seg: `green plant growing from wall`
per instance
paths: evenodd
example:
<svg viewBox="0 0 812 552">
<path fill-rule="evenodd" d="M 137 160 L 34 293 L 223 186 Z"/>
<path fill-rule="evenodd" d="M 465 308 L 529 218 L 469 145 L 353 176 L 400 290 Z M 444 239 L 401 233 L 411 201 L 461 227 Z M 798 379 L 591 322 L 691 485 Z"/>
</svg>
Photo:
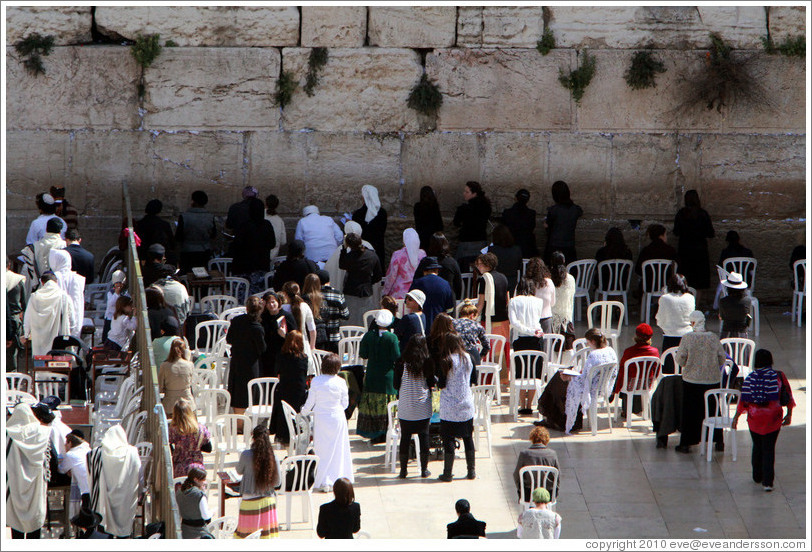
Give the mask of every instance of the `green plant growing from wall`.
<svg viewBox="0 0 812 552">
<path fill-rule="evenodd" d="M 631 63 L 624 76 L 626 82 L 631 89 L 638 90 L 656 87 L 656 77 L 658 73 L 666 73 L 665 65 L 649 51 L 638 51 L 633 55 Z"/>
<path fill-rule="evenodd" d="M 684 108 L 702 104 L 708 110 L 715 109 L 721 113 L 723 107 L 731 106 L 735 103 L 748 104 L 757 109 L 774 106 L 774 102 L 761 83 L 763 69 L 753 63 L 757 56 L 743 53 L 734 53 L 732 48 L 716 33 L 710 33 L 711 43 L 700 71 L 689 79 L 685 100 L 678 108 Z"/>
<path fill-rule="evenodd" d="M 761 38 L 762 43 L 767 54 L 780 54 L 789 57 L 800 57 L 805 58 L 806 50 L 805 35 L 800 35 L 785 38 L 783 42 L 776 46 L 771 37 L 767 36 Z"/>
<path fill-rule="evenodd" d="M 38 33 L 31 33 L 19 41 L 15 45 L 15 50 L 19 55 L 23 56 L 22 64 L 28 72 L 34 76 L 45 73 L 45 68 L 41 57 L 49 55 L 53 49 L 54 45 L 54 37 L 50 35 L 44 37 Z"/>
<path fill-rule="evenodd" d="M 429 79 L 427 75 L 423 73 L 419 82 L 410 92 L 407 102 L 408 107 L 426 116 L 435 116 L 439 110 L 443 102 L 443 97 L 438 85 Z"/>
<path fill-rule="evenodd" d="M 319 83 L 319 72 L 326 64 L 328 60 L 328 53 L 327 48 L 319 47 L 311 49 L 308 60 L 308 68 L 305 79 L 305 84 L 303 88 L 306 94 L 311 97 L 315 94 L 314 89 Z"/>
<path fill-rule="evenodd" d="M 139 81 L 137 89 L 139 98 L 143 98 L 145 94 L 146 90 L 144 75 L 147 68 L 150 67 L 160 54 L 162 50 L 160 43 L 160 35 L 157 34 L 145 35 L 138 34 L 130 49 L 131 54 L 135 59 L 141 69 Z"/>
<path fill-rule="evenodd" d="M 589 54 L 588 50 L 582 51 L 582 58 L 579 66 L 568 73 L 561 68 L 559 72 L 559 82 L 570 91 L 574 101 L 579 105 L 586 89 L 594 76 L 596 69 L 596 62 L 595 57 Z"/>
<path fill-rule="evenodd" d="M 170 39 L 167 39 L 164 45 L 166 47 L 178 47 L 179 45 L 174 40 Z"/>
<path fill-rule="evenodd" d="M 553 31 L 549 28 L 545 28 L 542 35 L 541 39 L 537 43 L 536 49 L 545 57 L 550 51 L 556 47 L 555 39 Z"/>
<path fill-rule="evenodd" d="M 297 87 L 297 83 L 292 72 L 288 71 L 282 71 L 278 80 L 277 78 L 274 96 L 274 106 L 283 108 L 290 103 L 294 92 Z"/>
</svg>

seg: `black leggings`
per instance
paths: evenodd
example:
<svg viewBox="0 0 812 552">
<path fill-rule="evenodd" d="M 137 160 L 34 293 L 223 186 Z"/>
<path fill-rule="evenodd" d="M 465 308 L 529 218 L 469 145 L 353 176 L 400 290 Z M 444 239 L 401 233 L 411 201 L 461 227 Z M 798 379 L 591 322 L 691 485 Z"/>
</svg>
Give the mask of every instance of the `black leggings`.
<svg viewBox="0 0 812 552">
<path fill-rule="evenodd" d="M 424 456 L 429 450 L 429 426 L 430 418 L 413 421 L 400 419 L 399 422 L 401 430 L 401 437 L 399 445 L 401 455 L 408 454 L 411 439 L 414 434 L 418 436 L 420 451 Z"/>
<path fill-rule="evenodd" d="M 12 528 L 11 531 L 11 539 L 41 539 L 41 529 L 38 529 L 32 532 L 26 533 L 21 532 L 16 530 Z"/>
<path fill-rule="evenodd" d="M 442 438 L 444 453 L 454 455 L 456 447 L 455 442 L 456 438 L 452 436 L 443 436 Z M 463 441 L 464 449 L 467 454 L 470 450 L 472 454 L 475 452 L 475 448 L 473 438 L 473 433 L 463 437 L 458 437 Z"/>
<path fill-rule="evenodd" d="M 774 482 L 774 473 L 775 451 L 776 444 L 780 429 L 770 433 L 762 435 L 750 431 L 753 444 L 751 461 L 752 467 L 752 476 L 754 481 L 763 485 L 772 487 Z"/>
</svg>

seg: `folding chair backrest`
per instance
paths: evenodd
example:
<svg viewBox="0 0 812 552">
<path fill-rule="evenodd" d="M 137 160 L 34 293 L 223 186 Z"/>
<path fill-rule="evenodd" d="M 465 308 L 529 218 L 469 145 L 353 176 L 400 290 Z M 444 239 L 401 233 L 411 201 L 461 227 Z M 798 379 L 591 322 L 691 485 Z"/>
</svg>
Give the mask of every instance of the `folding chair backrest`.
<svg viewBox="0 0 812 552">
<path fill-rule="evenodd" d="M 339 341 L 339 358 L 341 359 L 342 365 L 356 365 L 362 363 L 359 353 L 360 349 L 360 343 L 364 335 L 360 335 L 358 336 L 343 338 Z"/>
<path fill-rule="evenodd" d="M 595 301 L 588 307 L 587 314 L 588 326 L 591 328 L 597 328 L 603 331 L 613 331 L 620 332 L 624 319 L 625 307 L 623 303 L 618 301 Z M 596 309 L 599 311 L 597 319 L 593 320 L 593 313 Z M 617 315 L 617 323 L 612 323 Z"/>
<path fill-rule="evenodd" d="M 742 392 L 735 389 L 712 389 L 705 392 L 704 396 L 705 408 L 705 418 L 715 417 L 721 418 L 724 423 L 729 423 L 732 419 L 735 412 L 736 406 Z M 713 405 L 711 405 L 710 397 L 713 397 Z"/>
<path fill-rule="evenodd" d="M 543 487 L 550 491 L 551 499 L 550 505 L 554 505 L 557 501 L 559 470 L 553 466 L 534 465 L 530 466 L 525 466 L 520 469 L 519 475 L 520 490 L 528 487 L 531 491 L 539 487 Z M 522 503 L 528 504 L 526 501 Z"/>
<path fill-rule="evenodd" d="M 655 356 L 642 356 L 633 358 L 627 361 L 624 368 L 624 378 L 622 390 L 630 392 L 637 392 L 646 390 L 650 388 L 649 382 L 654 383 L 659 377 L 661 369 L 660 358 Z M 629 375 L 634 372 L 633 376 Z"/>
<path fill-rule="evenodd" d="M 235 317 L 246 313 L 246 308 L 243 306 L 238 306 L 223 310 L 220 314 L 219 317 L 221 320 L 230 321 Z"/>
<path fill-rule="evenodd" d="M 218 258 L 213 258 L 209 260 L 207 266 L 208 270 L 217 270 L 227 277 L 231 275 L 231 264 L 233 260 L 232 258 L 224 257 Z"/>
<path fill-rule="evenodd" d="M 739 367 L 739 376 L 745 378 L 754 370 L 754 357 L 756 346 L 755 341 L 745 338 L 725 338 L 720 341 L 725 351 Z"/>
<path fill-rule="evenodd" d="M 652 293 L 656 294 L 661 292 L 666 285 L 670 267 L 673 261 L 665 259 L 651 259 L 643 262 L 641 266 L 642 274 L 642 285 L 644 293 Z"/>
<path fill-rule="evenodd" d="M 314 455 L 297 455 L 286 457 L 281 463 L 282 485 L 281 492 L 285 493 L 298 492 L 309 492 L 313 490 L 314 481 L 309 481 L 308 473 L 315 473 L 319 460 L 318 456 Z M 288 472 L 294 472 L 290 479 L 287 476 Z"/>
<path fill-rule="evenodd" d="M 252 378 L 248 383 L 248 398 L 249 408 L 253 406 L 263 406 L 272 405 L 275 386 L 279 383 L 279 378 L 275 377 Z M 258 397 L 255 402 L 254 392 L 256 392 Z"/>
<path fill-rule="evenodd" d="M 621 259 L 611 259 L 599 262 L 596 269 L 598 274 L 598 290 L 612 294 L 614 292 L 618 293 L 628 291 L 634 265 L 632 261 Z"/>
<path fill-rule="evenodd" d="M 567 265 L 567 271 L 574 276 L 577 291 L 578 290 L 589 290 L 593 283 L 595 270 L 598 262 L 594 259 L 584 259 L 582 260 L 572 262 Z"/>
<path fill-rule="evenodd" d="M 547 364 L 547 355 L 543 351 L 527 350 L 521 351 L 511 351 L 511 377 L 517 380 L 525 381 L 539 379 L 546 383 L 547 377 L 545 368 Z"/>
<path fill-rule="evenodd" d="M 501 365 L 504 359 L 506 339 L 504 336 L 495 334 L 486 334 L 489 343 L 490 349 L 484 361 L 496 364 Z"/>
<path fill-rule="evenodd" d="M 207 353 L 212 352 L 217 341 L 226 336 L 230 322 L 219 320 L 206 320 L 197 324 L 195 328 L 195 338 L 194 347 L 200 353 Z M 202 339 L 204 345 L 200 345 Z"/>
</svg>

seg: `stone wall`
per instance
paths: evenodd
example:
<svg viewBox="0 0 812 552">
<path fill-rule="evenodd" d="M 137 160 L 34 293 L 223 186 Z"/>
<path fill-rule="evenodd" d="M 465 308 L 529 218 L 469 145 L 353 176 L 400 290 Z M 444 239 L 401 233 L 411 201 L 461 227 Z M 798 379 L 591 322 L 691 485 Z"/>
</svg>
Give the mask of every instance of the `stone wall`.
<svg viewBox="0 0 812 552">
<path fill-rule="evenodd" d="M 279 196 L 290 234 L 303 205 L 317 202 L 326 214 L 338 214 L 361 206 L 360 186 L 375 184 L 390 215 L 389 251 L 400 246 L 400 232 L 412 222 L 412 207 L 423 184 L 435 187 L 451 238 L 457 234 L 449 224 L 466 180 L 480 180 L 498 212 L 511 205 L 516 188 L 527 187 L 540 221 L 551 201 L 549 189 L 554 180 L 565 179 L 586 215 L 579 224 L 578 249 L 581 256 L 593 256 L 609 226 L 620 226 L 635 254 L 646 242 L 643 230 L 652 221 L 670 224 L 686 190 L 697 188 L 716 225 L 717 238 L 711 241 L 711 259 L 717 259 L 726 230 L 737 229 L 759 259 L 758 295 L 763 302 L 787 299 L 789 282 L 787 263 L 791 249 L 805 238 L 805 60 L 763 54 L 760 39 L 769 33 L 776 42 L 805 32 L 805 9 L 797 7 L 300 7 L 105 7 L 91 8 L 7 8 L 7 246 L 11 252 L 22 247 L 36 194 L 52 185 L 66 185 L 69 199 L 78 207 L 86 244 L 100 256 L 114 243 L 121 222 L 120 182 L 129 182 L 137 214 L 151 196 L 162 199 L 169 220 L 187 208 L 192 190 L 206 189 L 212 210 L 222 215 L 246 184 Z M 767 106 L 733 102 L 721 111 L 682 107 L 693 75 L 703 68 L 710 31 L 718 32 L 740 55 L 752 59 L 752 73 L 772 100 Z M 651 46 L 667 68 L 656 88 L 633 92 L 622 77 L 636 48 Z M 54 35 L 57 46 L 45 60 L 46 74 L 34 78 L 25 71 L 12 44 L 32 32 Z M 149 32 L 174 41 L 144 73 L 145 95 L 139 99 L 137 87 L 142 72 L 124 43 Z M 597 72 L 579 105 L 558 82 L 559 71 L 575 68 L 584 47 L 597 57 Z M 408 95 L 424 71 L 441 89 L 444 102 L 436 118 L 425 117 L 406 107 Z M 329 59 L 311 98 L 302 91 L 310 47 L 328 47 Z M 281 71 L 291 71 L 300 84 L 286 108 L 273 107 L 273 89 Z M 534 47 L 546 27 L 554 31 L 558 47 L 543 57 Z"/>
</svg>

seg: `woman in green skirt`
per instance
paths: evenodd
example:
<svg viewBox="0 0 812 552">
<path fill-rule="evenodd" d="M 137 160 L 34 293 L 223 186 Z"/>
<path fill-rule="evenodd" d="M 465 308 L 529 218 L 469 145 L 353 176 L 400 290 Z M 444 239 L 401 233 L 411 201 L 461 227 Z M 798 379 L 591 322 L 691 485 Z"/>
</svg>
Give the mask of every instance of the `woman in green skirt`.
<svg viewBox="0 0 812 552">
<path fill-rule="evenodd" d="M 387 404 L 397 399 L 397 392 L 393 384 L 395 362 L 400 356 L 398 339 L 391 330 L 395 318 L 390 310 L 383 309 L 378 311 L 369 330 L 361 340 L 359 353 L 362 358 L 367 359 L 367 364 L 362 397 L 358 407 L 359 411 L 357 426 L 357 433 L 363 437 L 370 439 L 371 444 L 384 443 L 388 424 L 387 415 Z"/>
</svg>

